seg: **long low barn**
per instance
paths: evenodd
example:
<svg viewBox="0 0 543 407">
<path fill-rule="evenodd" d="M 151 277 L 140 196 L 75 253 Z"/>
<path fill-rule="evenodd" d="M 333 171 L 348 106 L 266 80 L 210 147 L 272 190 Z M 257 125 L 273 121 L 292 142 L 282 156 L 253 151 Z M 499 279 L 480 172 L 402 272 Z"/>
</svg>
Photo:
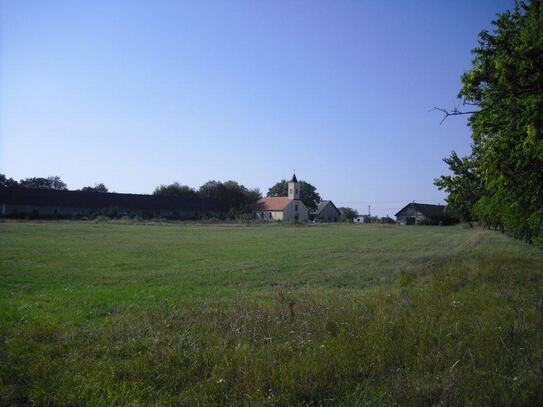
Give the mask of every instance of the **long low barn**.
<svg viewBox="0 0 543 407">
<path fill-rule="evenodd" d="M 178 219 L 198 219 L 206 217 L 225 218 L 228 212 L 225 207 L 216 199 L 206 198 L 184 198 L 173 196 L 158 196 L 138 194 L 109 193 L 78 191 L 72 191 L 10 187 L 11 188 L 0 188 L 0 217 L 22 217 L 26 216 L 52 218 L 61 218 L 83 216 L 89 217 L 99 215 L 116 216 L 132 215 L 144 218 L 159 217 Z"/>
<path fill-rule="evenodd" d="M 395 215 L 397 219 L 397 223 L 407 225 L 415 225 L 420 221 L 428 219 L 433 220 L 438 223 L 446 219 L 445 206 L 441 205 L 427 204 L 413 202 L 408 204 L 397 213 Z"/>
</svg>

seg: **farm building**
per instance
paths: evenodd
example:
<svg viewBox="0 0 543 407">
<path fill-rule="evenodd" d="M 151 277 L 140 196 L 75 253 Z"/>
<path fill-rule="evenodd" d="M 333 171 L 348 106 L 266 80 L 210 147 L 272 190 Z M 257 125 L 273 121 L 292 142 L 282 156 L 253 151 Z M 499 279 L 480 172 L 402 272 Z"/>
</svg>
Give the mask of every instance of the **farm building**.
<svg viewBox="0 0 543 407">
<path fill-rule="evenodd" d="M 361 215 L 359 216 L 358 216 L 353 219 L 353 223 L 362 224 L 367 223 L 371 223 L 371 217 L 367 215 Z"/>
<path fill-rule="evenodd" d="M 304 221 L 308 221 L 308 210 L 307 208 L 300 199 L 300 185 L 295 175 L 292 178 L 288 183 L 288 197 L 266 197 L 259 200 L 253 207 L 253 215 L 255 219 L 287 221 L 291 220 Z"/>
<path fill-rule="evenodd" d="M 117 216 L 131 215 L 144 218 L 161 217 L 176 219 L 198 219 L 206 217 L 225 218 L 228 212 L 218 200 L 205 198 L 184 198 L 173 196 L 159 196 L 136 194 L 110 193 L 40 189 L 34 189 L 12 187 L 8 188 L 0 188 L 0 217 L 23 217 L 68 218 L 82 216 L 90 217 L 98 215 Z"/>
<path fill-rule="evenodd" d="M 332 201 L 328 200 L 324 200 L 319 203 L 317 209 L 309 213 L 309 220 L 317 222 L 336 222 L 340 221 L 341 213 L 333 203 Z"/>
<path fill-rule="evenodd" d="M 445 214 L 445 205 L 424 204 L 412 202 L 407 205 L 395 214 L 397 221 L 397 223 L 407 225 L 414 225 L 421 221 L 426 220 L 433 221 L 437 224 L 448 218 Z"/>
</svg>

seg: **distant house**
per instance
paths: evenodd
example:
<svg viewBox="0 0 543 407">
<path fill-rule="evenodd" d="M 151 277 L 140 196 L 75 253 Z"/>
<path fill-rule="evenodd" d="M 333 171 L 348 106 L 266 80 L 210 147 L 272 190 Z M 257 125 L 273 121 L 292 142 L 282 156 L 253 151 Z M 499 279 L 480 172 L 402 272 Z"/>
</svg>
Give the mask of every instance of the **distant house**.
<svg viewBox="0 0 543 407">
<path fill-rule="evenodd" d="M 412 202 L 407 205 L 395 214 L 397 221 L 397 223 L 407 225 L 414 225 L 421 221 L 426 220 L 432 221 L 438 224 L 448 218 L 445 214 L 445 206 L 443 205 L 424 204 Z"/>
<path fill-rule="evenodd" d="M 309 220 L 317 222 L 336 222 L 340 221 L 341 213 L 333 203 L 331 200 L 320 201 L 315 211 L 310 211 L 309 216 Z"/>
<path fill-rule="evenodd" d="M 273 221 L 273 220 L 284 221 L 294 220 L 299 221 L 308 221 L 308 210 L 307 208 L 300 199 L 300 185 L 295 175 L 292 178 L 288 183 L 288 197 L 266 197 L 259 200 L 253 207 L 253 218 L 258 219 Z"/>
<path fill-rule="evenodd" d="M 116 216 L 131 215 L 144 218 L 161 217 L 176 219 L 199 219 L 205 217 L 225 218 L 229 212 L 219 201 L 209 198 L 184 198 L 173 196 L 160 196 L 137 194 L 109 193 L 80 191 L 71 191 L 44 189 L 35 189 L 12 187 L 8 188 L 0 188 L 0 217 L 24 217 L 65 218 L 81 216 L 91 217 L 98 215 Z"/>
<path fill-rule="evenodd" d="M 367 223 L 371 223 L 371 218 L 367 215 L 362 215 L 357 217 L 356 216 L 353 220 L 353 223 L 362 224 Z"/>
<path fill-rule="evenodd" d="M 368 223 L 369 221 L 368 215 L 364 215 L 360 216 L 357 216 L 357 217 L 353 219 L 353 223 Z"/>
</svg>

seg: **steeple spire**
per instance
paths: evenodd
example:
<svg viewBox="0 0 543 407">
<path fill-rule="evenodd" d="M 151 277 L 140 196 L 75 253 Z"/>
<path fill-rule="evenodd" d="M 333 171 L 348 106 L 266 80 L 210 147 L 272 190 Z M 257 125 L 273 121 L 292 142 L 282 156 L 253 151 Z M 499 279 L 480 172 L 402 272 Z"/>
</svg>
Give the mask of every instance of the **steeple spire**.
<svg viewBox="0 0 543 407">
<path fill-rule="evenodd" d="M 291 180 L 288 183 L 288 198 L 294 200 L 299 200 L 300 198 L 300 185 L 296 177 L 295 173 L 294 173 Z"/>
</svg>

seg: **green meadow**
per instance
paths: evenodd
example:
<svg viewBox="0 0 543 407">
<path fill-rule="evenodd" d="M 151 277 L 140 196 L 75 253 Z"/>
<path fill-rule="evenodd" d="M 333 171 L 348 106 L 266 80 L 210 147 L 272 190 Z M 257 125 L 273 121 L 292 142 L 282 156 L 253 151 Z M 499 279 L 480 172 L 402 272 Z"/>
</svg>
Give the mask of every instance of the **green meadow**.
<svg viewBox="0 0 543 407">
<path fill-rule="evenodd" d="M 408 227 L 369 225 L 270 225 L 153 223 L 33 222 L 0 222 L 0 405 L 96 406 L 193 405 L 317 405 L 543 405 L 543 251 L 496 232 L 464 227 Z"/>
</svg>

